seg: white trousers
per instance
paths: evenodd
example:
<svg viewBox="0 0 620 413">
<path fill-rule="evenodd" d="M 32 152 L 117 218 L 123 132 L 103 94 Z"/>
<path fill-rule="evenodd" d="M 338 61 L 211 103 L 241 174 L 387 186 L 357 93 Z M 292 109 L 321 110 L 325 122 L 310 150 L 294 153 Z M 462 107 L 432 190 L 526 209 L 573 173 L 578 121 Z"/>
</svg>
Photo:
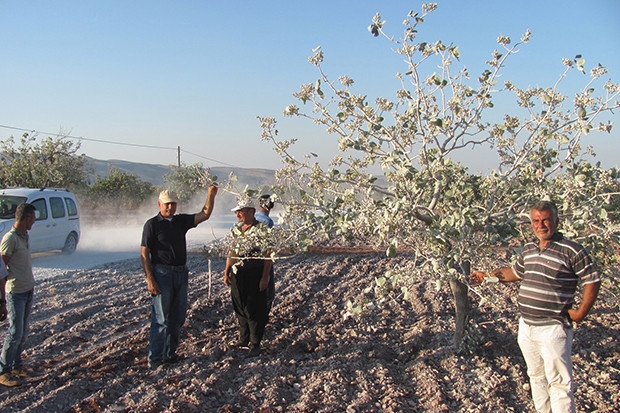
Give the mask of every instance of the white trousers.
<svg viewBox="0 0 620 413">
<path fill-rule="evenodd" d="M 559 324 L 547 326 L 530 326 L 521 319 L 519 324 L 518 343 L 527 365 L 527 371 L 530 381 L 532 397 L 536 411 L 542 413 L 575 413 L 574 397 L 572 388 L 573 380 L 571 355 L 574 330 L 566 328 Z"/>
</svg>

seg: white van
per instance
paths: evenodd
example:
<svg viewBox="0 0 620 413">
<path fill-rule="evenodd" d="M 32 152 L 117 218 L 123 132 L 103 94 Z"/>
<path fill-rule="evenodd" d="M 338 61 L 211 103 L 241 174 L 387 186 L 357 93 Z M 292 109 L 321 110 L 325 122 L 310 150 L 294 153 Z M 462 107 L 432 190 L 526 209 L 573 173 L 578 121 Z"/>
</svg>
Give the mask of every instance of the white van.
<svg viewBox="0 0 620 413">
<path fill-rule="evenodd" d="M 80 220 L 77 202 L 73 193 L 61 188 L 46 188 L 38 189 L 17 187 L 0 189 L 0 239 L 11 229 L 15 220 L 15 212 L 17 205 L 25 202 L 35 205 L 37 218 L 29 234 L 30 249 L 32 253 L 55 250 L 61 250 L 66 254 L 74 253 L 80 238 Z"/>
</svg>

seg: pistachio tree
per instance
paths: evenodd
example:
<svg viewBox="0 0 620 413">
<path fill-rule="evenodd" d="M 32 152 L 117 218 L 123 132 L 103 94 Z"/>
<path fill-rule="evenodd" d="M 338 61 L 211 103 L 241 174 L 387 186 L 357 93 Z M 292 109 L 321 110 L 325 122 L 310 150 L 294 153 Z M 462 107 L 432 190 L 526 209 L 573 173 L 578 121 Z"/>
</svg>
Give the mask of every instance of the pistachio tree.
<svg viewBox="0 0 620 413">
<path fill-rule="evenodd" d="M 345 75 L 333 80 L 323 69 L 324 54 L 320 48 L 314 50 L 308 61 L 317 68 L 318 78 L 294 93 L 297 103 L 287 106 L 283 115 L 308 120 L 325 128 L 339 151 L 328 164 L 321 164 L 314 154 L 296 157 L 296 139 L 281 138 L 275 118 L 259 118 L 263 130 L 262 139 L 271 143 L 284 164 L 276 173 L 284 214 L 283 221 L 308 229 L 302 232 L 315 243 L 342 242 L 371 245 L 385 250 L 390 257 L 403 250 L 414 254 L 416 274 L 403 274 L 391 270 L 377 282 L 406 297 L 406 285 L 398 287 L 395 281 L 423 277 L 435 279 L 439 285 L 449 281 L 455 295 L 461 319 L 456 338 L 459 345 L 467 319 L 467 277 L 471 261 L 480 269 L 492 269 L 501 257 L 509 264 L 515 247 L 531 236 L 527 227 L 530 204 L 545 197 L 558 203 L 565 234 L 590 247 L 612 291 L 618 291 L 614 249 L 618 247 L 618 172 L 591 163 L 593 149 L 583 144 L 585 135 L 611 132 L 613 112 L 619 105 L 619 86 L 606 79 L 607 70 L 600 64 L 588 69 L 582 55 L 564 61 L 556 83 L 548 87 L 524 87 L 503 77 L 506 63 L 532 38 L 529 30 L 517 41 L 501 35 L 481 73 L 470 73 L 456 44 L 421 40 L 420 28 L 437 6 L 425 3 L 419 13 L 410 12 L 403 23 L 403 36 L 390 36 L 380 15 L 375 15 L 369 27 L 370 34 L 383 39 L 404 61 L 403 71 L 396 74 L 398 86 L 392 94 L 373 98 L 357 91 L 355 80 Z M 487 157 L 496 152 L 497 166 L 487 173 L 472 172 L 458 160 L 460 153 L 473 151 Z M 568 94 L 561 91 L 568 77 L 584 80 L 584 86 Z"/>
<path fill-rule="evenodd" d="M 84 154 L 77 155 L 81 144 L 70 140 L 62 136 L 56 138 L 48 137 L 39 141 L 36 134 L 24 133 L 19 141 L 19 146 L 13 136 L 0 142 L 0 153 L 3 155 L 0 160 L 0 187 L 13 186 L 40 187 L 66 187 L 76 191 L 85 188 L 88 183 L 88 171 L 85 166 L 86 158 Z"/>
<path fill-rule="evenodd" d="M 206 190 L 211 183 L 217 180 L 217 177 L 211 176 L 208 170 L 200 163 L 190 165 L 182 164 L 178 166 L 173 166 L 172 171 L 163 177 L 164 186 L 174 190 L 177 194 L 182 202 L 190 201 L 196 192 L 202 190 Z"/>
<path fill-rule="evenodd" d="M 121 171 L 117 168 L 111 167 L 108 172 L 108 176 L 97 176 L 94 183 L 88 188 L 87 195 L 87 201 L 93 209 L 98 208 L 119 212 L 135 210 L 139 207 L 147 200 L 153 197 L 155 189 L 150 182 L 143 181 L 135 174 Z"/>
</svg>

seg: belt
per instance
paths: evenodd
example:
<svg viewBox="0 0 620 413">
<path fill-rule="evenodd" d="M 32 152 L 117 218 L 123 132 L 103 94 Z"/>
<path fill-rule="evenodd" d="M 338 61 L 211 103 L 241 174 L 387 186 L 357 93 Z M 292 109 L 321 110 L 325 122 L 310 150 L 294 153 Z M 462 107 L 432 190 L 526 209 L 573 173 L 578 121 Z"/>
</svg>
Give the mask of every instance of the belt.
<svg viewBox="0 0 620 413">
<path fill-rule="evenodd" d="M 181 272 L 186 270 L 187 269 L 186 265 L 171 265 L 159 264 L 155 264 L 155 266 L 159 266 L 163 268 L 177 272 Z"/>
</svg>

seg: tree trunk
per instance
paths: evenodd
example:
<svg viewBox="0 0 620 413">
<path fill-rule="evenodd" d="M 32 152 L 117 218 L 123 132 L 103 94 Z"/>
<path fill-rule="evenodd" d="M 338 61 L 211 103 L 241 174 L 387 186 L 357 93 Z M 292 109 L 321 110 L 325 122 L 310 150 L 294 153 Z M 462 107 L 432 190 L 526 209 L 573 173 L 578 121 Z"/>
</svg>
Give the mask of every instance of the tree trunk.
<svg viewBox="0 0 620 413">
<path fill-rule="evenodd" d="M 455 331 L 454 342 L 457 352 L 459 352 L 463 343 L 464 334 L 469 318 L 470 308 L 470 304 L 468 296 L 468 286 L 461 280 L 455 277 L 450 280 L 450 286 L 455 300 L 456 318 L 456 327 Z M 470 274 L 470 267 L 469 263 L 465 263 L 457 270 L 467 276 Z"/>
</svg>

